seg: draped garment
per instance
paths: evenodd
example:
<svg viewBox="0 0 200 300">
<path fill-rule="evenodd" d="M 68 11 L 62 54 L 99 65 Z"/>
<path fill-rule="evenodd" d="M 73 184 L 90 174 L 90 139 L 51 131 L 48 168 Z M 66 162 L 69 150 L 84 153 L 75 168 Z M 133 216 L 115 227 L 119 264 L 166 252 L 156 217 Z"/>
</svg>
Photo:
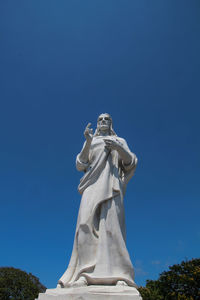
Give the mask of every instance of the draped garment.
<svg viewBox="0 0 200 300">
<path fill-rule="evenodd" d="M 133 268 L 126 246 L 125 221 L 123 199 L 127 183 L 133 175 L 137 162 L 137 158 L 129 149 L 125 140 L 116 136 L 110 136 L 105 138 L 117 139 L 129 153 L 133 159 L 129 165 L 125 165 L 119 156 L 117 151 L 113 150 L 111 151 L 106 148 L 102 136 L 98 136 L 93 138 L 89 154 L 89 160 L 87 164 L 81 162 L 78 155 L 76 161 L 76 166 L 79 171 L 84 171 L 85 173 L 80 182 L 78 189 L 82 197 L 80 205 L 73 248 L 70 262 L 66 271 L 58 282 L 64 287 L 70 286 L 82 276 L 86 278 L 89 285 L 114 285 L 119 280 L 123 280 L 130 286 L 136 286 L 134 282 L 134 273 Z"/>
</svg>

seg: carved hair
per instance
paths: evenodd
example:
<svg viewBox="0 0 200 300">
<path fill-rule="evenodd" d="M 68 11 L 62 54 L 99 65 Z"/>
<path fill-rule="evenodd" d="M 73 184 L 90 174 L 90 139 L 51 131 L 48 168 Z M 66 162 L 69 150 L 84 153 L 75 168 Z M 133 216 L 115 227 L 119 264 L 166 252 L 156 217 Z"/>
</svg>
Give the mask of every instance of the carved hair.
<svg viewBox="0 0 200 300">
<path fill-rule="evenodd" d="M 101 115 L 107 115 L 111 122 L 109 135 L 112 135 L 117 136 L 117 135 L 114 130 L 112 125 L 113 123 L 111 116 L 107 113 L 102 113 L 104 114 L 100 114 L 97 120 L 97 127 L 95 131 L 94 136 L 99 136 L 100 134 L 100 130 L 98 126 L 98 121 Z"/>
</svg>

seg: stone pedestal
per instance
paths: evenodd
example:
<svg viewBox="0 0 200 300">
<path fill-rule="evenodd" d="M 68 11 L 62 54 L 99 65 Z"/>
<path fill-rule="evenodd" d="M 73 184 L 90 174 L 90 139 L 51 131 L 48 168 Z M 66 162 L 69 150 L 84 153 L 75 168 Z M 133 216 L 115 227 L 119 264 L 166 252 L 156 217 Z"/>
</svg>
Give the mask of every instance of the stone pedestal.
<svg viewBox="0 0 200 300">
<path fill-rule="evenodd" d="M 136 288 L 127 286 L 95 286 L 93 285 L 91 286 L 75 288 L 65 288 L 47 289 L 45 293 L 40 293 L 38 299 L 35 300 L 142 300 L 142 298 Z"/>
</svg>

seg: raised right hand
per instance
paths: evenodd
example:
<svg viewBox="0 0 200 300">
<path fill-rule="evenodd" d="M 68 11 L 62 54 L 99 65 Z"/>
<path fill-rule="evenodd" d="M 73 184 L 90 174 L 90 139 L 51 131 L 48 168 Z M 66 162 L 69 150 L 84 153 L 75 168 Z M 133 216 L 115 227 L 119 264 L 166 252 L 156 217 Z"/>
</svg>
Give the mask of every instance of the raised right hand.
<svg viewBox="0 0 200 300">
<path fill-rule="evenodd" d="M 91 142 L 93 138 L 93 130 L 91 127 L 90 129 L 91 123 L 88 123 L 88 124 L 85 129 L 84 134 L 84 135 L 86 139 L 86 140 Z"/>
</svg>

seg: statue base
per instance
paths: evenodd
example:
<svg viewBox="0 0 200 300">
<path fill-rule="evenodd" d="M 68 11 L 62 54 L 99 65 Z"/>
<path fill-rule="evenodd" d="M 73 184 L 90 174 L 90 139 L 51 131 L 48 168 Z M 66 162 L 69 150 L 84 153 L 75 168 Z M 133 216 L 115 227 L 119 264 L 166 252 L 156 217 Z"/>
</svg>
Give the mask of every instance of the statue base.
<svg viewBox="0 0 200 300">
<path fill-rule="evenodd" d="M 136 288 L 127 286 L 109 286 L 91 285 L 91 286 L 71 288 L 65 288 L 47 289 L 45 293 L 40 293 L 38 299 L 35 300 L 142 300 L 142 298 L 140 294 Z"/>
</svg>

